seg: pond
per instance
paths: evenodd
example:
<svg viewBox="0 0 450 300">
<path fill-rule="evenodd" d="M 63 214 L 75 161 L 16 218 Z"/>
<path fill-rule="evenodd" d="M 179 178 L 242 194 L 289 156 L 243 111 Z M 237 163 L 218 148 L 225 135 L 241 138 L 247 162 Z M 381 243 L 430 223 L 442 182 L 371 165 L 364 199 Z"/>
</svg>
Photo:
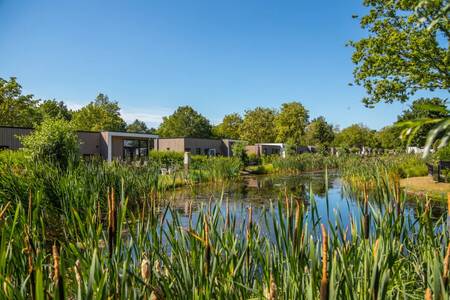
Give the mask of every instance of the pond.
<svg viewBox="0 0 450 300">
<path fill-rule="evenodd" d="M 187 225 L 190 217 L 195 222 L 200 210 L 207 210 L 218 205 L 225 216 L 228 204 L 230 213 L 234 215 L 238 223 L 244 223 L 248 216 L 248 208 L 252 207 L 253 219 L 265 231 L 264 221 L 261 217 L 262 213 L 268 210 L 273 202 L 275 212 L 280 206 L 284 210 L 284 205 L 279 206 L 275 203 L 282 199 L 283 203 L 287 199 L 293 203 L 302 202 L 307 208 L 307 217 L 308 223 L 324 223 L 327 227 L 334 226 L 337 220 L 343 228 L 349 227 L 352 218 L 357 224 L 363 213 L 363 207 L 360 201 L 351 195 L 336 172 L 327 175 L 328 181 L 324 172 L 314 172 L 297 175 L 269 175 L 247 176 L 236 182 L 221 184 L 201 184 L 183 188 L 168 192 L 165 197 L 170 200 L 171 208 L 178 213 L 183 226 Z M 418 199 L 409 196 L 405 206 L 404 217 L 414 223 L 416 219 L 416 208 Z M 439 219 L 445 212 L 445 207 L 442 202 L 432 202 L 432 219 Z M 370 207 L 382 213 L 387 209 L 382 201 L 377 201 L 371 197 L 368 202 Z M 314 205 L 311 205 L 310 201 L 314 201 Z"/>
</svg>

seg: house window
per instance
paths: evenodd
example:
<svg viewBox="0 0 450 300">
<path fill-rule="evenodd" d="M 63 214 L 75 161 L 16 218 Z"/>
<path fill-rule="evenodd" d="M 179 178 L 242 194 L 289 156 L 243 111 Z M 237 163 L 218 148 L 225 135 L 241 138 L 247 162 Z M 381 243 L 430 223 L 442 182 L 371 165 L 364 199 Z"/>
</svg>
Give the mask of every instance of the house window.
<svg viewBox="0 0 450 300">
<path fill-rule="evenodd" d="M 185 148 L 185 152 L 191 152 L 191 148 Z"/>
<path fill-rule="evenodd" d="M 196 148 L 196 153 L 197 155 L 201 155 L 201 148 Z"/>
<path fill-rule="evenodd" d="M 123 159 L 128 160 L 133 160 L 139 158 L 144 158 L 148 156 L 148 152 L 149 146 L 148 140 L 144 140 L 135 139 L 131 140 L 123 140 Z"/>
<path fill-rule="evenodd" d="M 216 156 L 216 149 L 208 149 L 208 156 Z"/>
<path fill-rule="evenodd" d="M 9 147 L 4 145 L 0 145 L 0 150 L 4 150 L 9 149 Z"/>
</svg>

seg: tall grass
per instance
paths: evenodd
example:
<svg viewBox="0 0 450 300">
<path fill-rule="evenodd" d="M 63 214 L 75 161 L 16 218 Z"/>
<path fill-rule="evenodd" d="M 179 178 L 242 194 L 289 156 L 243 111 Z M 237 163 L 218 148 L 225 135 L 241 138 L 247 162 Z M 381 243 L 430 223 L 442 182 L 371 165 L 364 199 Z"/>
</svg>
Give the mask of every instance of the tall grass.
<svg viewBox="0 0 450 300">
<path fill-rule="evenodd" d="M 222 210 L 221 199 L 211 206 L 206 206 L 193 215 L 192 210 L 183 215 L 150 197 L 144 198 L 131 209 L 126 176 L 120 179 L 117 186 L 105 186 L 106 192 L 93 196 L 88 192 L 76 191 L 82 186 L 67 184 L 64 190 L 73 194 L 84 205 L 82 218 L 75 203 L 69 202 L 61 206 L 61 227 L 55 229 L 48 222 L 51 212 L 41 207 L 46 195 L 39 190 L 31 190 L 24 201 L 3 203 L 0 208 L 0 298 L 31 299 L 53 298 L 102 299 L 112 298 L 121 299 L 306 299 L 423 299 L 426 292 L 439 299 L 448 299 L 449 237 L 445 222 L 446 215 L 434 222 L 431 217 L 432 209 L 429 203 L 417 205 L 415 216 L 406 213 L 404 205 L 408 195 L 399 193 L 383 175 L 377 175 L 378 194 L 372 195 L 380 205 L 367 205 L 365 201 L 360 201 L 360 210 L 370 216 L 371 226 L 368 230 L 363 217 L 351 216 L 346 229 L 338 210 L 333 224 L 318 213 L 314 197 L 310 192 L 307 206 L 304 201 L 295 201 L 289 196 L 268 204 L 257 213 L 250 206 L 246 218 L 237 217 L 243 213 L 229 208 Z M 98 209 L 98 203 L 105 204 L 106 209 Z"/>
</svg>

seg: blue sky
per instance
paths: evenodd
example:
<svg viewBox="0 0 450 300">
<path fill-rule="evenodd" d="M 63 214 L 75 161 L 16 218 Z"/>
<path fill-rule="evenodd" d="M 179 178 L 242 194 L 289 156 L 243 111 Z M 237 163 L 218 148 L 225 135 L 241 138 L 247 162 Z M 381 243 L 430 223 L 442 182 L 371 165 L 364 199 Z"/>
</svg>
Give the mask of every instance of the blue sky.
<svg viewBox="0 0 450 300">
<path fill-rule="evenodd" d="M 92 100 L 100 92 L 108 94 L 111 99 L 119 101 L 124 118 L 129 121 L 137 117 L 154 126 L 179 105 L 190 105 L 215 123 L 219 123 L 225 113 L 241 112 L 258 106 L 278 108 L 282 102 L 299 101 L 308 108 L 312 117 L 323 115 L 326 119 L 342 128 L 353 123 L 364 123 L 375 130 L 393 122 L 407 104 L 380 104 L 374 109 L 365 108 L 361 102 L 364 92 L 361 88 L 347 85 L 352 79 L 351 48 L 345 47 L 346 41 L 363 36 L 357 22 L 350 16 L 363 13 L 362 0 L 326 1 L 86 1 L 32 1 L 0 0 L 0 77 L 16 76 L 26 92 L 43 99 L 52 98 L 65 101 L 71 108 L 78 108 Z"/>
</svg>

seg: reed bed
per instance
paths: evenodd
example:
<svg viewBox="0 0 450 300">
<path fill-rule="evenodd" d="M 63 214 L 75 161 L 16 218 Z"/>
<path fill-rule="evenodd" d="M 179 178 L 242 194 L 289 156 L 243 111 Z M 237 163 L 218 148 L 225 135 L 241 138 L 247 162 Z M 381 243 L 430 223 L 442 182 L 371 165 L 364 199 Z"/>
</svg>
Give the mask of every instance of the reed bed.
<svg viewBox="0 0 450 300">
<path fill-rule="evenodd" d="M 313 194 L 309 193 L 308 201 L 295 200 L 287 195 L 258 209 L 247 207 L 246 217 L 219 199 L 193 213 L 192 208 L 181 214 L 153 198 L 143 198 L 139 204 L 131 209 L 127 178 L 120 179 L 119 186 L 108 186 L 104 194 L 94 197 L 87 192 L 77 191 L 78 186 L 68 185 L 65 191 L 75 193 L 83 205 L 83 217 L 79 212 L 79 206 L 69 202 L 60 207 L 60 228 L 55 228 L 48 223 L 50 211 L 41 208 L 46 196 L 38 190 L 29 192 L 25 201 L 3 203 L 0 208 L 0 298 L 29 299 L 285 299 L 421 299 L 428 297 L 448 300 L 449 292 L 448 282 L 450 258 L 449 232 L 446 223 L 447 214 L 436 220 L 432 218 L 432 208 L 429 203 L 418 204 L 413 215 L 406 213 L 404 203 L 409 199 L 402 193 L 397 194 L 387 179 L 379 177 L 377 183 L 386 182 L 376 188 L 381 192 L 369 195 L 365 191 L 359 205 L 363 217 L 350 216 L 348 222 L 343 222 L 339 211 L 334 212 L 336 221 L 332 223 L 318 213 Z M 98 209 L 99 201 L 105 204 L 106 209 Z"/>
</svg>

